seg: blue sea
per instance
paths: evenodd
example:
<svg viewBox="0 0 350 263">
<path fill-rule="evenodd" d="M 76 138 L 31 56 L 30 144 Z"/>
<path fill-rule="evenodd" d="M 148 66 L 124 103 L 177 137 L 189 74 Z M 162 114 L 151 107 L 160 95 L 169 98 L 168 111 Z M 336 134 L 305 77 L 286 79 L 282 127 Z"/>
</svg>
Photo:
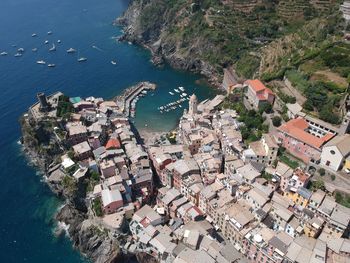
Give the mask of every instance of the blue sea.
<svg viewBox="0 0 350 263">
<path fill-rule="evenodd" d="M 8 56 L 0 56 L 0 190 L 0 262 L 82 262 L 86 261 L 73 248 L 68 238 L 56 238 L 53 234 L 54 223 L 53 216 L 62 203 L 50 191 L 33 168 L 29 166 L 21 152 L 21 147 L 18 143 L 20 136 L 19 117 L 36 99 L 36 93 L 42 91 L 48 94 L 59 90 L 70 96 L 91 96 L 111 98 L 137 82 L 146 80 L 156 83 L 158 87 L 153 96 L 148 95 L 139 101 L 135 122 L 137 128 L 144 128 L 147 123 L 148 128 L 157 131 L 165 131 L 173 128 L 184 108 L 162 115 L 157 109 L 160 105 L 168 103 L 175 99 L 168 92 L 180 86 L 184 86 L 188 94 L 195 93 L 201 99 L 214 96 L 215 91 L 206 86 L 201 86 L 196 84 L 202 77 L 173 70 L 168 67 L 158 68 L 150 64 L 150 54 L 142 48 L 124 43 L 117 43 L 113 37 L 121 35 L 121 28 L 112 25 L 113 20 L 120 15 L 128 6 L 128 0 L 1 0 L 0 17 L 0 52 L 7 52 Z M 49 68 L 45 65 L 35 64 L 39 60 L 56 64 L 56 68 Z M 25 48 L 23 57 L 13 57 L 18 48 Z M 77 63 L 78 55 L 89 58 L 85 63 Z M 67 54 L 66 50 L 71 47 L 79 51 L 75 54 Z M 48 52 L 53 42 L 57 48 L 57 52 Z M 32 48 L 37 48 L 38 52 L 32 52 Z M 117 61 L 116 65 L 111 64 L 112 60 Z M 31 37 L 34 32 L 38 37 Z M 47 39 L 50 44 L 43 44 Z M 52 31 L 51 36 L 46 33 Z"/>
</svg>

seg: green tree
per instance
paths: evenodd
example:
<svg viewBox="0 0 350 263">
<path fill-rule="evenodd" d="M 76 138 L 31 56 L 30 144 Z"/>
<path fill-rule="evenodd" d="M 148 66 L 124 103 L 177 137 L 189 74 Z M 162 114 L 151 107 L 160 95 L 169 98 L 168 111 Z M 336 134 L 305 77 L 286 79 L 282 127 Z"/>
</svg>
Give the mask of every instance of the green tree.
<svg viewBox="0 0 350 263">
<path fill-rule="evenodd" d="M 280 117 L 279 116 L 275 116 L 272 118 L 272 122 L 275 127 L 279 127 L 281 125 L 281 121 L 282 121 Z"/>
<path fill-rule="evenodd" d="M 324 176 L 325 174 L 325 169 L 324 168 L 320 168 L 318 171 L 320 175 L 320 176 Z"/>
<path fill-rule="evenodd" d="M 314 191 L 319 190 L 317 189 L 325 190 L 325 185 L 323 180 L 319 179 L 320 180 L 312 181 L 311 186 L 311 190 Z"/>
</svg>

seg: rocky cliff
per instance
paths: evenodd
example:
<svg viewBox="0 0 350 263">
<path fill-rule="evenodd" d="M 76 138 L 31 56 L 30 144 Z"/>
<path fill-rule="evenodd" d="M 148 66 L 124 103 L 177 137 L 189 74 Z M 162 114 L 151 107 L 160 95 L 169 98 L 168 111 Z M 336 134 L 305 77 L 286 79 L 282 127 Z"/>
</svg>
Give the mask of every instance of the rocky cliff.
<svg viewBox="0 0 350 263">
<path fill-rule="evenodd" d="M 53 192 L 59 196 L 66 204 L 57 212 L 56 219 L 69 227 L 67 231 L 74 247 L 80 251 L 81 253 L 94 262 L 100 263 L 119 262 L 128 262 L 130 256 L 122 254 L 119 248 L 119 240 L 111 236 L 110 232 L 105 230 L 95 223 L 89 214 L 86 202 L 86 185 L 72 181 L 68 183 L 62 178 L 58 177 L 52 178 L 51 171 L 55 169 L 54 164 L 62 153 L 62 151 L 53 136 L 52 128 L 56 125 L 51 121 L 37 123 L 27 118 L 22 117 L 20 121 L 22 132 L 22 142 L 25 153 L 28 159 L 47 179 L 46 181 Z M 61 229 L 57 234 L 63 234 Z"/>
<path fill-rule="evenodd" d="M 305 0 L 295 0 L 291 1 L 279 0 L 270 1 L 264 0 L 199 0 L 185 1 L 163 0 L 134 0 L 122 17 L 116 21 L 124 26 L 125 33 L 121 40 L 127 40 L 149 48 L 153 55 L 154 62 L 158 64 L 165 61 L 175 68 L 182 69 L 203 74 L 212 82 L 218 85 L 221 81 L 222 69 L 229 65 L 235 67 L 239 75 L 246 77 L 260 76 L 265 73 L 269 73 L 280 66 L 280 61 L 293 52 L 281 52 L 281 49 L 294 50 L 295 43 L 293 43 L 294 36 L 301 27 L 311 27 L 321 19 L 326 18 L 317 29 L 317 33 L 322 31 L 330 14 L 337 14 L 338 6 L 336 0 L 317 1 Z M 273 52 L 277 45 L 278 52 Z M 321 40 L 325 40 L 326 34 Z"/>
</svg>

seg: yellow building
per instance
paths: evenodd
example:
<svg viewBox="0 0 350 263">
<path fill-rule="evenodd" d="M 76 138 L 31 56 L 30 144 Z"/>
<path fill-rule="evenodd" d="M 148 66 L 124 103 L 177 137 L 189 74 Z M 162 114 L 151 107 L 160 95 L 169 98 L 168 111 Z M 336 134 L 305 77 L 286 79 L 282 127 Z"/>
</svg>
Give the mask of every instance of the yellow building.
<svg viewBox="0 0 350 263">
<path fill-rule="evenodd" d="M 305 223 L 304 228 L 304 232 L 306 236 L 313 238 L 317 238 L 321 232 L 323 228 L 324 223 L 325 221 L 321 218 L 315 217 Z"/>
<path fill-rule="evenodd" d="M 284 196 L 286 197 L 294 203 L 294 205 L 304 208 L 308 205 L 309 200 L 312 194 L 313 193 L 303 187 L 299 187 L 296 192 L 290 190 L 285 192 L 284 191 Z"/>
<path fill-rule="evenodd" d="M 349 157 L 347 158 L 346 158 L 343 168 L 344 171 L 349 172 L 350 170 L 350 157 Z"/>
</svg>

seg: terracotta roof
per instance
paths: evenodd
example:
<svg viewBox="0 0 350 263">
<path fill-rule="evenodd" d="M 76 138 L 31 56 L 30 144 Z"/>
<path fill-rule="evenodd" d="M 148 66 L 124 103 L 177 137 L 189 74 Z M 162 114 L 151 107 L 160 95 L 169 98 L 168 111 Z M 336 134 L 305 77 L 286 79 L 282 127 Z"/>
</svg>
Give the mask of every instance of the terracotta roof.
<svg viewBox="0 0 350 263">
<path fill-rule="evenodd" d="M 245 83 L 255 90 L 255 92 L 257 92 L 262 91 L 266 89 L 265 85 L 259 80 L 257 79 L 253 80 L 247 80 Z"/>
<path fill-rule="evenodd" d="M 298 119 L 293 119 L 284 124 L 277 129 L 279 130 L 286 133 L 290 136 L 308 145 L 312 146 L 316 148 L 320 148 L 323 144 L 330 140 L 334 135 L 334 134 L 329 133 L 324 136 L 320 138 L 309 133 L 305 130 L 309 127 L 309 125 L 305 119 L 301 118 L 296 118 Z"/>
<path fill-rule="evenodd" d="M 107 143 L 105 148 L 108 149 L 117 149 L 121 148 L 121 145 L 118 139 L 112 138 L 107 142 Z"/>
</svg>

